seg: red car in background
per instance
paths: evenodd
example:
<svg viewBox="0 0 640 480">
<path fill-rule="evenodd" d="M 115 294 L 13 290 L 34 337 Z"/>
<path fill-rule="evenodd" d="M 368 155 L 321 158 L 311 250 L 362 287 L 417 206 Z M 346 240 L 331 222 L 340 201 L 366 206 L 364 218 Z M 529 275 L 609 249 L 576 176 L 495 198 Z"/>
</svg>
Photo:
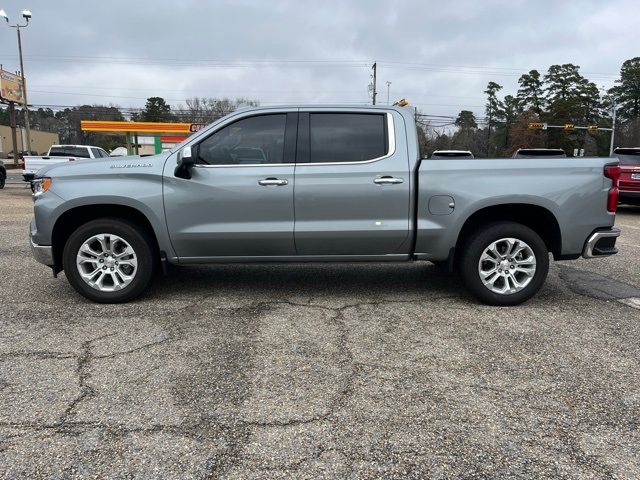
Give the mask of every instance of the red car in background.
<svg viewBox="0 0 640 480">
<path fill-rule="evenodd" d="M 632 148 L 616 148 L 613 153 L 619 158 L 621 173 L 619 181 L 619 202 L 631 205 L 640 205 L 640 147 Z"/>
</svg>

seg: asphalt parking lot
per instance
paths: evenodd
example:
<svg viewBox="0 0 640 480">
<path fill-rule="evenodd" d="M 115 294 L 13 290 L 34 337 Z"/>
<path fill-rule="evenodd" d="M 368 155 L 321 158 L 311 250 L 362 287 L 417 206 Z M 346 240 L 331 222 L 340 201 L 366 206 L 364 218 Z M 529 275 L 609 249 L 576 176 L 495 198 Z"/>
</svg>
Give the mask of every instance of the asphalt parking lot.
<svg viewBox="0 0 640 480">
<path fill-rule="evenodd" d="M 31 259 L 26 234 L 31 211 L 30 191 L 11 183 L 0 194 L 0 472 L 4 478 L 624 478 L 640 478 L 640 334 L 640 209 L 623 208 L 617 220 L 624 233 L 619 242 L 620 252 L 614 259 L 553 263 L 547 283 L 539 295 L 524 306 L 500 309 L 481 305 L 463 291 L 457 280 L 426 263 L 387 265 L 204 266 L 175 269 L 169 277 L 160 279 L 143 299 L 127 305 L 95 305 L 83 299 L 65 281 Z"/>
</svg>

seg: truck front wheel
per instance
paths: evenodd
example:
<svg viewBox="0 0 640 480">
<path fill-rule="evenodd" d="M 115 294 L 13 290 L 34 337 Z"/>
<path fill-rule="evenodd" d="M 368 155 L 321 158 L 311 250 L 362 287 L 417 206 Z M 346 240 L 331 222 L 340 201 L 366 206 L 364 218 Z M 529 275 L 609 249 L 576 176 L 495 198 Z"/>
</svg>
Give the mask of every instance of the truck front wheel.
<svg viewBox="0 0 640 480">
<path fill-rule="evenodd" d="M 483 302 L 490 305 L 503 306 L 517 305 L 527 300 L 537 293 L 542 286 L 548 273 L 549 259 L 547 247 L 539 235 L 526 226 L 513 222 L 495 222 L 487 225 L 478 230 L 465 242 L 460 256 L 459 269 L 463 281 L 470 292 Z"/>
<path fill-rule="evenodd" d="M 93 301 L 103 303 L 119 303 L 129 301 L 141 295 L 151 283 L 154 267 L 153 251 L 145 232 L 126 220 L 114 218 L 102 218 L 87 223 L 79 227 L 69 236 L 63 251 L 63 265 L 65 273 L 70 283 L 80 294 Z"/>
</svg>

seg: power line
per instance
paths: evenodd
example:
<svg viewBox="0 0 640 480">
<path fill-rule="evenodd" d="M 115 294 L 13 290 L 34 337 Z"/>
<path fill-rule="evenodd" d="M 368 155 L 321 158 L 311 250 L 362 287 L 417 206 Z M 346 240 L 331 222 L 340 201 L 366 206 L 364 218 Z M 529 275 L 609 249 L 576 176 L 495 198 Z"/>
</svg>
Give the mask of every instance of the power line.
<svg viewBox="0 0 640 480">
<path fill-rule="evenodd" d="M 164 58 L 142 57 L 61 55 L 32 55 L 24 57 L 30 61 L 51 63 L 64 62 L 148 65 L 195 66 L 214 68 L 251 68 L 267 66 L 302 66 L 345 67 L 369 67 L 371 60 L 357 60 L 335 59 L 331 60 L 275 59 L 227 60 L 188 58 Z M 411 70 L 425 70 L 464 74 L 485 75 L 489 74 L 496 75 L 518 76 L 533 69 L 529 67 L 507 67 L 487 65 L 466 65 L 408 62 L 387 60 L 377 62 L 379 66 L 390 68 L 400 67 Z M 583 71 L 583 75 L 607 79 L 620 77 L 618 73 L 602 72 L 591 72 Z M 14 55 L 0 55 L 0 58 L 18 58 Z"/>
</svg>

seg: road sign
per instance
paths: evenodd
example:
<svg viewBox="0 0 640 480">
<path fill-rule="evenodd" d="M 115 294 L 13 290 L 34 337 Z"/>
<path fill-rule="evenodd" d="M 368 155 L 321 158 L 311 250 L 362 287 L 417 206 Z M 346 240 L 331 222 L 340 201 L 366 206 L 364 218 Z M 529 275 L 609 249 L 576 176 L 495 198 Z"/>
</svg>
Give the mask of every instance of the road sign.
<svg viewBox="0 0 640 480">
<path fill-rule="evenodd" d="M 532 122 L 527 124 L 529 129 L 540 130 L 546 130 L 547 124 L 545 123 L 536 122 Z"/>
<path fill-rule="evenodd" d="M 574 130 L 574 124 L 565 124 L 564 126 L 564 130 Z"/>
<path fill-rule="evenodd" d="M 14 102 L 20 104 L 24 104 L 23 90 L 23 86 L 21 77 L 4 70 L 0 70 L 0 100 L 3 102 Z"/>
</svg>

